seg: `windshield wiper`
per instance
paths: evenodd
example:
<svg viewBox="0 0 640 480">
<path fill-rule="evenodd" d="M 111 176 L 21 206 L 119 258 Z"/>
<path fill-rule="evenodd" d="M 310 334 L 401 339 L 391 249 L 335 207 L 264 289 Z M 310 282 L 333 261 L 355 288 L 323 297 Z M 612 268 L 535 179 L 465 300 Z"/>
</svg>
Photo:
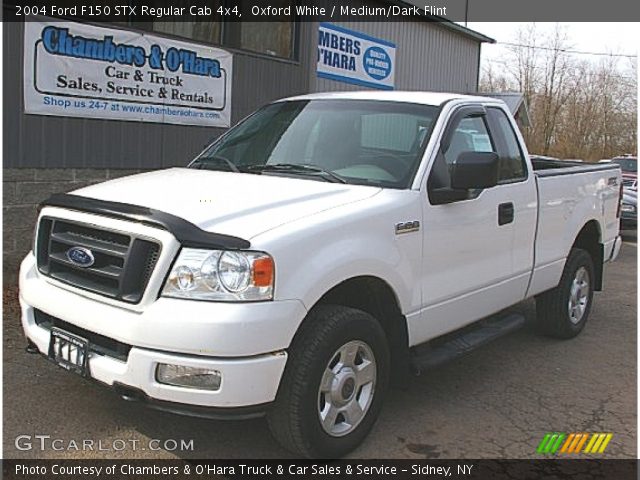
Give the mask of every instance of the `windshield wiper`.
<svg viewBox="0 0 640 480">
<path fill-rule="evenodd" d="M 254 165 L 246 167 L 246 171 L 254 171 L 261 172 L 266 171 L 294 173 L 301 173 L 305 174 L 312 173 L 323 174 L 322 178 L 334 183 L 347 183 L 347 180 L 341 176 L 331 171 L 315 165 L 303 164 L 278 163 L 276 164 Z"/>
<path fill-rule="evenodd" d="M 220 163 L 225 165 L 233 172 L 240 173 L 240 169 L 232 162 L 225 158 L 220 156 L 212 156 L 208 157 L 204 157 L 194 160 L 193 165 L 199 165 L 199 168 L 204 169 L 215 169 L 210 167 L 212 163 Z"/>
</svg>

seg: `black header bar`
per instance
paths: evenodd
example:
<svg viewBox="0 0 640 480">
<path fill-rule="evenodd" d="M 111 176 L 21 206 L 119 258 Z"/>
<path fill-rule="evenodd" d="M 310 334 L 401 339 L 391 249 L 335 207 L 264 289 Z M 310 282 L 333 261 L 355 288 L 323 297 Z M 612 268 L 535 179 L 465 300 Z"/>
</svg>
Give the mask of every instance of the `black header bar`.
<svg viewBox="0 0 640 480">
<path fill-rule="evenodd" d="M 257 22 L 297 21 L 302 22 L 392 21 L 423 20 L 449 23 L 454 22 L 525 22 L 529 21 L 572 22 L 625 22 L 640 21 L 640 2 L 625 0 L 539 0 L 533 1 L 513 0 L 193 0 L 189 5 L 175 0 L 61 0 L 54 2 L 42 0 L 4 0 L 4 21 L 25 21 L 29 14 L 59 17 L 79 21 L 103 22 L 198 21 Z M 461 26 L 461 32 L 476 33 Z"/>
</svg>

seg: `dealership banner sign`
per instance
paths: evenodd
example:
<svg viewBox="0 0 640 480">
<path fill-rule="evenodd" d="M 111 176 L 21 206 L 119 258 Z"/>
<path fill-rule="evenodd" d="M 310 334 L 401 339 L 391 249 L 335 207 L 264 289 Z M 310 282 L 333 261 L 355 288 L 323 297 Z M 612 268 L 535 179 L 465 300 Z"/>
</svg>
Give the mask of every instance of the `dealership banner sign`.
<svg viewBox="0 0 640 480">
<path fill-rule="evenodd" d="M 25 21 L 24 88 L 25 113 L 32 114 L 226 127 L 230 125 L 231 105 L 232 54 L 224 50 L 125 30 L 105 28 L 69 22 Z"/>
<path fill-rule="evenodd" d="M 396 47 L 393 43 L 328 23 L 320 23 L 318 41 L 317 73 L 318 77 L 359 85 L 382 89 L 394 89 Z"/>
</svg>

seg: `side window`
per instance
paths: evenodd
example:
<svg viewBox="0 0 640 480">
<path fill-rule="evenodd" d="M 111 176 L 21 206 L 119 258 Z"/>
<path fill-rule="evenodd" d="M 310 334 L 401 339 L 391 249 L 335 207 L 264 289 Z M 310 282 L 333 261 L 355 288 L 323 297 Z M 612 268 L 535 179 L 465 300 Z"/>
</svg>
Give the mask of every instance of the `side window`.
<svg viewBox="0 0 640 480">
<path fill-rule="evenodd" d="M 466 117 L 460 120 L 451 138 L 449 147 L 444 154 L 444 159 L 447 165 L 449 166 L 455 163 L 459 155 L 464 152 L 488 152 L 495 151 L 485 123 L 483 117 L 478 116 Z"/>
<path fill-rule="evenodd" d="M 449 146 L 445 152 L 440 152 L 436 158 L 428 180 L 428 191 L 430 192 L 436 189 L 451 187 L 451 167 L 456 161 L 460 153 L 473 151 L 478 152 L 488 152 L 495 151 L 494 143 L 489 133 L 484 116 L 468 116 L 460 119 L 454 129 Z"/>
<path fill-rule="evenodd" d="M 526 179 L 526 167 L 524 157 L 517 138 L 512 126 L 505 112 L 498 108 L 487 108 L 488 114 L 492 122 L 492 128 L 498 129 L 498 133 L 503 141 L 503 145 L 499 145 L 498 153 L 500 157 L 499 164 L 499 183 L 507 183 Z"/>
</svg>

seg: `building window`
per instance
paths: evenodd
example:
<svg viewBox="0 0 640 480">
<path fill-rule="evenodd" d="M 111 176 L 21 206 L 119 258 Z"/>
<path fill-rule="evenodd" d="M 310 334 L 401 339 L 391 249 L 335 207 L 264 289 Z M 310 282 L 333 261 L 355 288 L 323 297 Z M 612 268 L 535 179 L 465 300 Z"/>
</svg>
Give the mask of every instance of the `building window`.
<svg viewBox="0 0 640 480">
<path fill-rule="evenodd" d="M 294 22 L 290 21 L 288 22 L 230 22 L 225 24 L 224 33 L 224 44 L 233 47 L 267 55 L 285 58 L 293 58 L 293 48 Z"/>
<path fill-rule="evenodd" d="M 286 16 L 278 17 L 281 21 L 265 22 L 237 22 L 223 20 L 218 11 L 220 7 L 225 8 L 226 4 L 225 0 L 214 0 L 207 4 L 212 9 L 212 15 L 208 18 L 200 16 L 193 17 L 193 21 L 186 21 L 185 17 L 163 17 L 159 19 L 150 17 L 144 21 L 135 21 L 131 19 L 114 23 L 142 30 L 175 36 L 204 43 L 245 50 L 265 55 L 289 59 L 294 59 L 296 54 L 295 43 L 295 23 Z M 192 2 L 188 0 L 175 0 L 172 5 L 189 11 Z M 272 0 L 273 7 L 284 7 L 290 5 L 290 0 Z"/>
<path fill-rule="evenodd" d="M 163 33 L 207 43 L 220 44 L 221 28 L 221 22 L 216 20 L 212 15 L 211 21 L 207 21 L 187 22 L 183 21 L 179 22 L 169 21 L 153 21 L 151 28 L 154 32 Z"/>
<path fill-rule="evenodd" d="M 181 37 L 188 39 L 206 43 L 221 44 L 221 36 L 222 28 L 220 16 L 218 15 L 217 10 L 221 4 L 220 0 L 209 1 L 208 5 L 213 13 L 207 17 L 202 16 L 192 17 L 175 17 L 169 16 L 157 18 L 150 17 L 144 21 L 135 21 L 131 19 L 127 23 L 133 27 L 138 29 Z M 188 12 L 192 2 L 188 0 L 173 0 L 172 6 Z"/>
</svg>

